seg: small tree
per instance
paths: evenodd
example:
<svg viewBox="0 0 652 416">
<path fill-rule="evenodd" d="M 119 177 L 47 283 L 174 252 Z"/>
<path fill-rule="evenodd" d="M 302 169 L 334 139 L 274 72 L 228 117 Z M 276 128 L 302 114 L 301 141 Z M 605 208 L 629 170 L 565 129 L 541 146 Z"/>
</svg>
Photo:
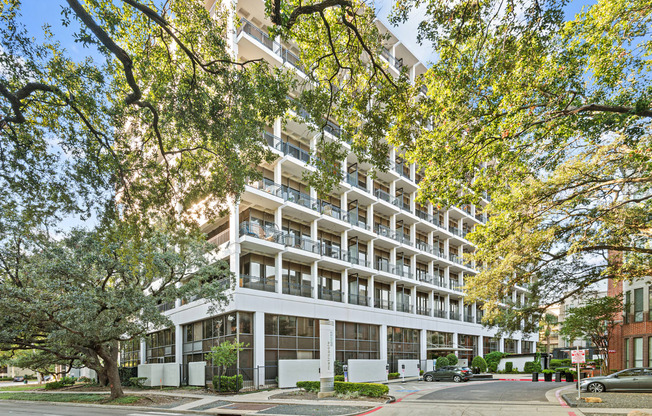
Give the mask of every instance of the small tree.
<svg viewBox="0 0 652 416">
<path fill-rule="evenodd" d="M 219 375 L 220 376 L 225 373 L 227 368 L 237 363 L 238 353 L 242 351 L 245 346 L 245 343 L 231 343 L 229 340 L 211 348 L 211 352 L 206 354 L 205 358 L 213 363 L 213 366 L 218 367 Z"/>
<path fill-rule="evenodd" d="M 590 299 L 585 305 L 570 309 L 561 326 L 560 333 L 568 342 L 582 338 L 588 338 L 596 347 L 600 356 L 602 357 L 601 370 L 603 374 L 609 367 L 608 362 L 608 358 L 609 343 L 613 333 L 614 328 L 619 324 L 614 321 L 614 317 L 617 313 L 622 312 L 622 296 L 615 297 L 605 297 Z"/>
<path fill-rule="evenodd" d="M 484 358 L 480 356 L 476 356 L 472 361 L 472 367 L 477 367 L 480 371 L 482 373 L 486 372 L 487 368 L 487 363 Z"/>
<path fill-rule="evenodd" d="M 459 361 L 457 356 L 453 353 L 451 353 L 446 356 L 446 357 L 449 363 L 449 365 L 457 365 Z"/>
<path fill-rule="evenodd" d="M 550 313 L 546 313 L 542 318 L 540 322 L 540 328 L 539 326 L 540 331 L 543 331 L 543 334 L 546 341 L 545 348 L 545 353 L 550 353 L 550 339 L 552 332 L 553 327 L 558 324 L 558 319 L 555 315 Z"/>
<path fill-rule="evenodd" d="M 450 364 L 447 358 L 445 357 L 441 357 L 436 359 L 436 367 L 437 369 L 450 365 Z"/>
</svg>

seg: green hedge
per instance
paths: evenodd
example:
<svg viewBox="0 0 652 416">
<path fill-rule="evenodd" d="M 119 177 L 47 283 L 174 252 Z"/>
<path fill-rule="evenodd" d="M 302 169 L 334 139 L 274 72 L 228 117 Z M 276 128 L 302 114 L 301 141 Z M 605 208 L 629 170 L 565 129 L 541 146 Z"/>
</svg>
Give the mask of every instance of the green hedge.
<svg viewBox="0 0 652 416">
<path fill-rule="evenodd" d="M 48 390 L 53 389 L 57 389 L 61 388 L 66 387 L 66 383 L 65 385 L 62 381 L 53 381 L 55 382 L 50 382 L 45 384 L 44 388 Z"/>
<path fill-rule="evenodd" d="M 224 392 L 237 392 L 242 388 L 243 384 L 243 376 L 241 375 L 233 376 L 214 376 L 213 381 L 213 387 L 215 391 Z"/>
<path fill-rule="evenodd" d="M 487 363 L 484 358 L 480 356 L 476 356 L 472 361 L 471 366 L 479 368 L 480 372 L 482 372 L 483 373 L 487 371 Z"/>
<path fill-rule="evenodd" d="M 509 361 L 505 363 L 505 372 L 510 373 L 512 372 L 513 368 L 513 362 L 509 362 Z"/>
<path fill-rule="evenodd" d="M 500 361 L 500 359 L 505 356 L 505 354 L 499 351 L 495 351 L 489 353 L 485 355 L 484 359 L 486 360 L 488 366 L 491 366 L 492 363 L 495 363 L 497 366 Z"/>
<path fill-rule="evenodd" d="M 387 394 L 389 390 L 388 386 L 376 383 L 359 383 L 343 382 L 335 381 L 334 386 L 335 392 L 342 394 L 356 392 L 363 396 L 374 397 L 381 397 Z M 310 392 L 319 392 L 320 388 L 320 381 L 299 381 L 296 386 Z"/>
<path fill-rule="evenodd" d="M 497 371 L 498 363 L 494 362 L 488 364 L 488 370 L 493 373 L 496 373 Z"/>
<path fill-rule="evenodd" d="M 13 377 L 0 377 L 0 381 L 13 381 Z"/>
<path fill-rule="evenodd" d="M 344 376 L 345 375 L 335 375 L 334 377 L 334 381 L 341 381 L 341 382 L 345 381 Z"/>
<path fill-rule="evenodd" d="M 549 365 L 550 368 L 555 369 L 559 367 L 570 367 L 571 363 L 571 359 L 551 359 Z"/>
<path fill-rule="evenodd" d="M 401 375 L 397 372 L 391 372 L 393 373 L 388 373 L 388 379 L 398 379 L 400 376 Z"/>
<path fill-rule="evenodd" d="M 531 362 L 526 362 L 524 365 L 524 373 L 530 373 L 541 372 L 541 367 L 540 363 L 537 363 L 533 361 L 529 361 Z"/>
</svg>

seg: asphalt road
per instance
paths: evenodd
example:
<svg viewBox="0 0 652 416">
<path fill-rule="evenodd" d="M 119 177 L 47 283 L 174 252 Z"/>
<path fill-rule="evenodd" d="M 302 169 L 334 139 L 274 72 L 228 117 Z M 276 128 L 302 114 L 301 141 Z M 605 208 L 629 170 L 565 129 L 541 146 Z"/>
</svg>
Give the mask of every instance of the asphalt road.
<svg viewBox="0 0 652 416">
<path fill-rule="evenodd" d="M 85 406 L 55 405 L 47 403 L 27 403 L 0 401 L 0 415 L 5 416 L 103 416 L 185 416 L 185 413 L 179 413 L 160 411 L 139 411 L 132 408 L 119 409 L 95 407 L 91 405 Z"/>
<path fill-rule="evenodd" d="M 514 381 L 481 381 L 476 382 L 470 381 L 447 389 L 431 392 L 418 398 L 423 400 L 474 402 L 506 401 L 513 402 L 538 402 L 547 403 L 546 392 L 557 387 L 559 388 L 566 387 L 565 383 L 528 382 Z"/>
</svg>

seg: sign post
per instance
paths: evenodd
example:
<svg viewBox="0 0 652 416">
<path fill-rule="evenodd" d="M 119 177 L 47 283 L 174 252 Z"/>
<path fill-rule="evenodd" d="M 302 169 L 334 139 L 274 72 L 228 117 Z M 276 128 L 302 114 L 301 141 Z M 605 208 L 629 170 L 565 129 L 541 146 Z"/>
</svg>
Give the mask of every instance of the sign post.
<svg viewBox="0 0 652 416">
<path fill-rule="evenodd" d="M 335 320 L 320 320 L 320 391 L 318 394 L 318 398 L 333 396 L 335 392 L 334 389 L 334 375 L 335 347 Z"/>
<path fill-rule="evenodd" d="M 580 363 L 585 363 L 585 350 L 580 350 L 578 345 L 576 351 L 571 351 L 571 362 L 577 364 L 577 386 L 578 392 L 577 399 L 579 403 L 581 397 L 580 382 Z"/>
</svg>

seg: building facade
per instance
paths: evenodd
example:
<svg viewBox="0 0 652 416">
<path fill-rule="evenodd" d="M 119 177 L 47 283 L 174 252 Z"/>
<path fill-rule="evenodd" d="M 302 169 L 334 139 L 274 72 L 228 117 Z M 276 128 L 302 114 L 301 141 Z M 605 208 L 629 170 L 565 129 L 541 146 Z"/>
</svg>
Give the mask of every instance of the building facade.
<svg viewBox="0 0 652 416">
<path fill-rule="evenodd" d="M 220 247 L 219 257 L 227 262 L 237 279 L 232 300 L 220 315 L 210 317 L 207 305 L 200 299 L 179 300 L 174 304 L 160 306 L 174 323 L 174 327 L 150 335 L 147 340 L 124 345 L 122 365 L 149 363 L 188 363 L 202 360 L 211 347 L 226 340 L 244 342 L 246 347 L 239 355 L 238 367 L 246 371 L 264 368 L 265 380 L 273 382 L 279 360 L 314 359 L 319 357 L 319 320 L 328 319 L 336 321 L 336 359 L 344 363 L 350 359 L 385 359 L 394 372 L 399 359 L 424 360 L 451 352 L 466 360 L 493 351 L 524 353 L 535 352 L 536 335 L 517 333 L 503 339 L 481 325 L 481 305 L 464 303 L 463 287 L 466 278 L 476 273 L 475 265 L 463 257 L 475 249 L 465 237 L 474 227 L 486 221 L 482 204 L 440 211 L 431 205 L 419 205 L 415 200 L 421 175 L 414 165 L 406 162 L 400 148 L 389 151 L 390 170 L 370 178 L 368 165 L 349 152 L 341 167 L 344 180 L 331 194 L 320 197 L 302 181 L 303 174 L 314 170 L 314 150 L 318 134 L 300 122 L 279 120 L 265 130 L 264 137 L 277 159 L 259 167 L 263 179 L 247 186 L 239 201 L 230 207 L 230 215 L 204 227 L 210 241 Z M 239 2 L 235 9 L 242 23 L 229 40 L 238 60 L 261 58 L 292 71 L 300 71 L 297 49 L 268 37 L 263 2 L 251 0 Z M 406 65 L 413 81 L 427 69 L 395 36 L 390 36 L 383 58 L 394 75 Z M 343 131 L 331 121 L 324 134 L 328 140 L 340 140 Z M 514 303 L 526 302 L 527 288 L 515 287 L 512 293 Z"/>
</svg>

